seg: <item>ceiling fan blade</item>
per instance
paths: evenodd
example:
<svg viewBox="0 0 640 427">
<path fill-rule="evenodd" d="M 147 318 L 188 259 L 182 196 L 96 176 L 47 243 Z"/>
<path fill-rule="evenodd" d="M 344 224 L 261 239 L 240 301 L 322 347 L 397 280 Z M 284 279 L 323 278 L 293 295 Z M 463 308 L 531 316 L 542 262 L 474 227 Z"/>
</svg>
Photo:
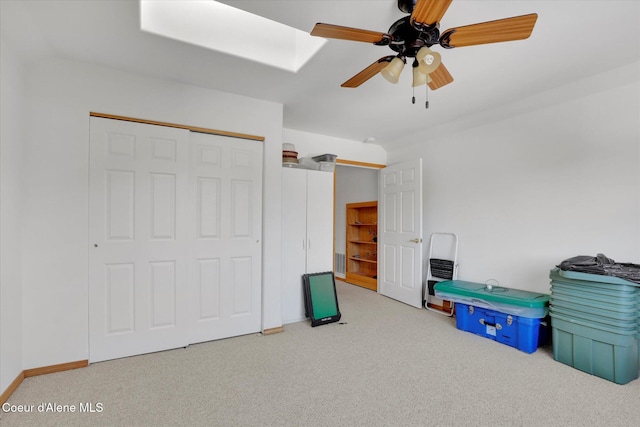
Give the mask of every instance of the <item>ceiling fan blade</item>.
<svg viewBox="0 0 640 427">
<path fill-rule="evenodd" d="M 335 25 L 322 23 L 317 23 L 314 27 L 310 34 L 314 36 L 354 41 L 374 43 L 382 43 L 386 40 L 390 40 L 391 36 L 385 33 Z"/>
<path fill-rule="evenodd" d="M 452 0 L 417 0 L 411 15 L 410 21 L 413 25 L 414 22 L 427 25 L 432 25 L 438 23 L 442 18 L 452 2 Z"/>
<path fill-rule="evenodd" d="M 501 42 L 525 39 L 529 37 L 537 20 L 537 14 L 531 14 L 508 18 L 449 29 L 442 33 L 440 40 L 440 44 L 444 47 L 451 48 L 483 44 Z"/>
<path fill-rule="evenodd" d="M 454 79 L 446 68 L 442 62 L 436 70 L 429 74 L 431 81 L 427 84 L 431 90 L 435 90 L 452 82 Z"/>
<path fill-rule="evenodd" d="M 389 64 L 389 63 L 395 56 L 392 55 L 381 58 L 354 76 L 341 85 L 341 87 L 354 88 L 359 86 L 377 74 L 385 67 Z"/>
</svg>

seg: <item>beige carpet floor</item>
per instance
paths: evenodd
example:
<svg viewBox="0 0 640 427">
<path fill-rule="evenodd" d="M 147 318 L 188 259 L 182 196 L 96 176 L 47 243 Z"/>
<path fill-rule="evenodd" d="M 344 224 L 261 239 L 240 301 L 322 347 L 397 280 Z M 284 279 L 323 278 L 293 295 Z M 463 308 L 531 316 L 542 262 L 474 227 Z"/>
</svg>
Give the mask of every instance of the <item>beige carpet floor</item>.
<svg viewBox="0 0 640 427">
<path fill-rule="evenodd" d="M 34 405 L 35 413 L 0 413 L 0 426 L 11 426 L 640 426 L 640 379 L 621 386 L 553 361 L 551 346 L 543 347 L 529 354 L 455 328 L 455 320 L 429 311 L 416 309 L 362 288 L 338 282 L 337 286 L 342 322 L 312 328 L 307 321 L 285 325 L 285 332 L 268 336 L 256 334 L 190 346 L 186 348 L 92 364 L 85 368 L 26 379 L 9 400 L 9 405 Z M 40 403 L 76 406 L 76 413 L 37 412 Z M 80 412 L 80 404 L 89 405 L 102 412 Z"/>
</svg>

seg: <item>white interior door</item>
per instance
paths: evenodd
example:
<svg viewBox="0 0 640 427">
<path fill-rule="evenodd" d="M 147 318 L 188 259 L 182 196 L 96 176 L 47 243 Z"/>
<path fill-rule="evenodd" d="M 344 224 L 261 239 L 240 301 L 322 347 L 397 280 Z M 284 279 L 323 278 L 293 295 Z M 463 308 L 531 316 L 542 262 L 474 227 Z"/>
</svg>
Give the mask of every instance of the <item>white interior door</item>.
<svg viewBox="0 0 640 427">
<path fill-rule="evenodd" d="M 92 117 L 90 142 L 89 283 L 89 341 L 91 362 L 185 346 L 187 342 L 187 306 L 186 295 L 188 254 L 189 250 L 186 223 L 188 191 L 188 131 L 179 129 Z"/>
<path fill-rule="evenodd" d="M 262 205 L 262 167 L 263 147 L 261 142 L 192 132 L 191 137 L 190 195 L 191 211 L 195 213 L 190 224 L 193 237 L 191 245 L 192 255 L 189 272 L 190 343 L 199 342 L 241 335 L 261 331 Z"/>
<path fill-rule="evenodd" d="M 389 166 L 380 171 L 379 219 L 379 281 L 380 293 L 384 295 L 418 308 L 422 308 L 422 158 L 403 163 Z"/>
</svg>

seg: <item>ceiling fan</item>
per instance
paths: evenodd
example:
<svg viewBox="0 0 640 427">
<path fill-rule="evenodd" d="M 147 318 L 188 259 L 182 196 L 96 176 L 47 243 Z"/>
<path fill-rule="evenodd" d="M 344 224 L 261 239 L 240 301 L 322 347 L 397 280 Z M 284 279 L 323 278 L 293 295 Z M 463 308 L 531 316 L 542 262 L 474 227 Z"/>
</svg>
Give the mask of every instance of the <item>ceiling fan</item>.
<svg viewBox="0 0 640 427">
<path fill-rule="evenodd" d="M 537 19 L 536 13 L 452 28 L 440 33 L 440 22 L 453 0 L 398 0 L 398 8 L 404 13 L 411 14 L 394 22 L 386 33 L 322 23 L 317 23 L 310 34 L 321 37 L 370 43 L 389 47 L 398 54 L 382 57 L 345 82 L 340 86 L 351 88 L 357 87 L 379 73 L 390 82 L 397 83 L 401 72 L 408 58 L 413 58 L 413 87 L 427 84 L 430 89 L 435 90 L 452 82 L 453 78 L 442 62 L 440 53 L 431 51 L 430 47 L 436 44 L 448 49 L 467 46 L 525 39 L 529 37 Z"/>
</svg>

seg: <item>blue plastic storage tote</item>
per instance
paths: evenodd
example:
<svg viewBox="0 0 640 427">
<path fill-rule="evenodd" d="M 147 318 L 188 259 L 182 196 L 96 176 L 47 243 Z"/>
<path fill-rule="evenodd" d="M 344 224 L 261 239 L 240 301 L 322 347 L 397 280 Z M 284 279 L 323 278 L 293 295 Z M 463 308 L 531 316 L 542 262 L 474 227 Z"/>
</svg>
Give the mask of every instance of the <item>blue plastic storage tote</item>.
<svg viewBox="0 0 640 427">
<path fill-rule="evenodd" d="M 517 316 L 483 308 L 460 303 L 456 303 L 456 327 L 461 330 L 469 332 L 488 338 L 515 348 L 526 353 L 532 353 L 536 351 L 540 342 L 540 326 L 541 322 L 540 318 L 530 318 Z"/>
<path fill-rule="evenodd" d="M 455 302 L 456 325 L 458 329 L 476 334 L 510 346 L 527 353 L 535 352 L 546 336 L 546 331 L 541 332 L 542 319 L 548 314 L 549 295 L 526 291 L 465 281 L 452 280 L 438 283 L 434 288 L 436 297 Z"/>
</svg>

